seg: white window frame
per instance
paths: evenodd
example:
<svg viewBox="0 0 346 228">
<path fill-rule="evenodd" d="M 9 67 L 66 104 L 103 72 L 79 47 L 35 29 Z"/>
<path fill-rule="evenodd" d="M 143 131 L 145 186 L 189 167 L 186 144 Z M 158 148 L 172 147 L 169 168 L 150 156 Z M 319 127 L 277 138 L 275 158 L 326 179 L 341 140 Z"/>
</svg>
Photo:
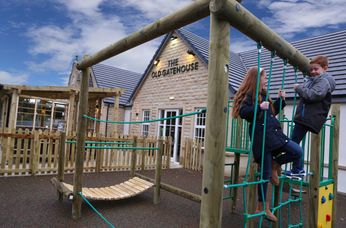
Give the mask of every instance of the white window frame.
<svg viewBox="0 0 346 228">
<path fill-rule="evenodd" d="M 200 113 L 196 115 L 195 114 L 194 123 L 194 132 L 193 136 L 194 140 L 198 140 L 203 142 L 202 145 L 202 149 L 204 149 L 205 135 L 206 132 L 205 131 L 206 125 L 205 127 L 206 119 L 206 112 L 202 112 L 204 113 Z M 204 108 L 197 108 L 194 110 L 198 111 L 196 110 L 206 109 Z M 204 122 L 204 125 L 200 124 Z"/>
<path fill-rule="evenodd" d="M 150 131 L 150 123 L 142 123 L 142 135 L 144 136 L 148 136 Z M 150 110 L 146 109 L 147 110 L 143 110 L 142 115 L 142 119 L 143 121 L 147 121 L 150 120 Z M 148 129 L 145 129 L 146 128 Z"/>
</svg>

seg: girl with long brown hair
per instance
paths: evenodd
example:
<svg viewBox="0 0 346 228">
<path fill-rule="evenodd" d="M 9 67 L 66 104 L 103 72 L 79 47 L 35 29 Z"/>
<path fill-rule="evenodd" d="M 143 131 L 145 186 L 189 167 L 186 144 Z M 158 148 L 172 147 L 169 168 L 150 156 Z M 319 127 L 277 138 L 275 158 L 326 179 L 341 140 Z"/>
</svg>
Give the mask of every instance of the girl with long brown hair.
<svg viewBox="0 0 346 228">
<path fill-rule="evenodd" d="M 299 161 L 302 154 L 302 148 L 296 143 L 292 141 L 284 134 L 277 118 L 275 117 L 279 112 L 281 108 L 285 107 L 285 92 L 280 90 L 278 96 L 282 98 L 282 105 L 280 105 L 280 99 L 277 99 L 274 103 L 269 97 L 267 102 L 266 97 L 267 92 L 266 87 L 267 82 L 265 70 L 260 67 L 260 78 L 258 94 L 258 105 L 256 105 L 256 87 L 258 68 L 256 67 L 251 67 L 247 72 L 241 85 L 235 96 L 232 114 L 233 118 L 237 118 L 239 116 L 243 119 L 247 120 L 250 124 L 249 129 L 250 137 L 252 141 L 252 149 L 254 160 L 257 163 L 261 166 L 263 156 L 263 167 L 260 167 L 264 180 L 270 180 L 275 185 L 279 185 L 279 180 L 278 173 L 281 173 L 281 165 L 294 161 Z M 258 187 L 258 202 L 257 211 L 263 211 L 263 203 L 266 199 L 267 186 L 267 182 Z M 277 218 L 270 210 L 268 201 L 265 211 L 267 219 L 276 223 Z M 264 147 L 264 151 L 262 151 L 264 123 L 264 117 L 266 114 L 266 123 Z M 251 134 L 253 125 L 255 125 L 254 135 Z M 257 111 L 256 119 L 254 121 L 254 115 L 256 109 Z"/>
</svg>

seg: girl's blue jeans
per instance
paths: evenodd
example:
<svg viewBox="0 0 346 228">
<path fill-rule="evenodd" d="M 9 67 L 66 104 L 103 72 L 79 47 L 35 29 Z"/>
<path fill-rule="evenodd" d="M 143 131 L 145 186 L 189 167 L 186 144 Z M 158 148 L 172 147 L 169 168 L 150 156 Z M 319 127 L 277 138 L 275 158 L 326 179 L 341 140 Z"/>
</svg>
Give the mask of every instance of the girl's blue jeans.
<svg viewBox="0 0 346 228">
<path fill-rule="evenodd" d="M 295 142 L 291 140 L 289 140 L 284 146 L 275 151 L 269 152 L 265 151 L 264 155 L 263 168 L 264 166 L 263 173 L 263 179 L 266 180 L 270 180 L 272 172 L 272 162 L 273 160 L 279 164 L 280 165 L 286 164 L 287 163 L 294 162 L 299 163 L 301 157 L 303 152 L 302 148 Z M 259 201 L 263 202 L 266 198 L 267 187 L 267 183 L 263 184 L 262 183 L 263 191 L 263 197 L 262 194 L 261 188 L 259 185 L 258 190 L 258 195 Z M 279 154 L 277 157 L 273 158 L 273 154 Z"/>
</svg>

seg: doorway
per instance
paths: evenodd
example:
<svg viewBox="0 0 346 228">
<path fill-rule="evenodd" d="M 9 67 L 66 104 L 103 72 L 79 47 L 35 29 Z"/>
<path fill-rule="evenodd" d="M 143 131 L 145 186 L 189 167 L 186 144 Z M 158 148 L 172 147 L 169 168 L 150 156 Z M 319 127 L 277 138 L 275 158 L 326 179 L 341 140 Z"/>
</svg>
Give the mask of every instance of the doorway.
<svg viewBox="0 0 346 228">
<path fill-rule="evenodd" d="M 173 162 L 179 163 L 180 155 L 181 136 L 182 124 L 182 118 L 173 118 L 175 119 L 161 120 L 159 123 L 159 136 L 164 136 L 166 137 L 171 136 L 172 138 L 172 147 L 171 158 Z M 177 116 L 182 114 L 182 109 L 168 109 L 164 110 L 159 110 L 160 116 L 159 118 L 167 118 Z"/>
</svg>

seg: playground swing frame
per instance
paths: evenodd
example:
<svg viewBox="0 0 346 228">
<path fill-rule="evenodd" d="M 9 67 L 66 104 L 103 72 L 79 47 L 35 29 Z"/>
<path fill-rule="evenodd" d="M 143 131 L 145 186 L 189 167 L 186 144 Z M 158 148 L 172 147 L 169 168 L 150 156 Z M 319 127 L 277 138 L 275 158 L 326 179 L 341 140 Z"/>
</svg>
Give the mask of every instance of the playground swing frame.
<svg viewBox="0 0 346 228">
<path fill-rule="evenodd" d="M 82 73 L 80 88 L 80 97 L 77 135 L 76 139 L 77 143 L 76 165 L 74 177 L 74 186 L 73 193 L 75 198 L 72 208 L 72 218 L 81 218 L 81 209 L 82 199 L 79 193 L 82 189 L 83 155 L 86 127 L 86 119 L 82 116 L 87 112 L 88 90 L 88 79 L 90 75 L 90 67 L 100 62 L 137 46 L 179 28 L 206 17 L 210 15 L 210 41 L 208 71 L 208 90 L 206 130 L 205 149 L 201 204 L 200 227 L 221 227 L 222 211 L 224 148 L 225 150 L 226 115 L 225 108 L 227 104 L 229 58 L 230 32 L 230 25 L 234 27 L 255 41 L 260 43 L 269 50 L 275 50 L 278 56 L 287 60 L 303 72 L 307 72 L 309 60 L 294 47 L 275 33 L 267 26 L 248 11 L 235 0 L 198 0 L 185 7 L 146 26 L 140 30 L 99 51 L 92 56 L 85 56 L 76 66 Z"/>
</svg>

